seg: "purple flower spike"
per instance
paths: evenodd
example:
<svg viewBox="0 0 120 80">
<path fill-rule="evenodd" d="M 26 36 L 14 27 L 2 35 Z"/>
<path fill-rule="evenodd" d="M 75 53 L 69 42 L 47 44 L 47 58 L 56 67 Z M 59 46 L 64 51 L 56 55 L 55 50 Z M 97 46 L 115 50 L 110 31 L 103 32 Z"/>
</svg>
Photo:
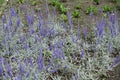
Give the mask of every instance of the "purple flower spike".
<svg viewBox="0 0 120 80">
<path fill-rule="evenodd" d="M 107 48 L 107 52 L 110 53 L 111 49 L 111 43 L 109 41 Z"/>
<path fill-rule="evenodd" d="M 6 72 L 4 75 L 5 80 L 9 80 L 10 77 L 9 76 Z"/>
<path fill-rule="evenodd" d="M 78 69 L 75 74 L 75 79 L 73 80 L 78 80 Z"/>
<path fill-rule="evenodd" d="M 37 80 L 37 78 L 35 74 L 34 75 L 34 80 Z"/>
<path fill-rule="evenodd" d="M 49 14 L 49 10 L 47 0 L 46 2 L 46 14 L 47 18 Z"/>
<path fill-rule="evenodd" d="M 22 64 L 23 63 L 20 63 L 19 68 L 20 73 L 24 73 L 25 72 L 23 67 Z"/>
<path fill-rule="evenodd" d="M 1 55 L 0 58 L 0 64 L 3 64 L 4 59 Z"/>
<path fill-rule="evenodd" d="M 38 40 L 38 38 L 36 34 L 34 37 L 34 42 L 35 44 Z"/>
<path fill-rule="evenodd" d="M 26 41 L 26 45 L 25 43 L 24 47 L 26 50 L 29 48 L 29 45 Z"/>
<path fill-rule="evenodd" d="M 2 65 L 0 65 L 0 77 L 2 75 L 3 71 Z"/>
<path fill-rule="evenodd" d="M 27 70 L 29 71 L 25 73 L 25 77 L 28 78 L 30 75 L 30 70 Z"/>
<path fill-rule="evenodd" d="M 9 24 L 8 25 L 11 32 L 12 30 L 12 26 L 13 24 L 11 16 L 9 19 Z"/>
<path fill-rule="evenodd" d="M 20 24 L 20 19 L 18 17 L 16 24 L 16 26 L 19 26 Z"/>
<path fill-rule="evenodd" d="M 5 13 L 2 17 L 2 22 L 5 23 L 6 21 L 6 15 Z"/>
<path fill-rule="evenodd" d="M 114 23 L 118 20 L 117 15 L 117 14 L 118 13 L 114 12 L 110 14 L 110 20 L 112 24 L 116 24 Z"/>
<path fill-rule="evenodd" d="M 35 31 L 32 26 L 31 28 L 28 32 L 29 36 L 30 35 L 35 33 Z"/>
<path fill-rule="evenodd" d="M 91 21 L 93 18 L 93 13 L 91 11 L 90 16 Z"/>
<path fill-rule="evenodd" d="M 50 52 L 53 48 L 52 44 L 50 42 L 49 47 Z"/>
<path fill-rule="evenodd" d="M 99 27 L 99 36 L 102 37 L 103 37 L 103 34 L 105 25 L 105 21 L 103 19 Z"/>
<path fill-rule="evenodd" d="M 111 37 L 114 37 L 115 33 L 114 31 L 114 27 L 115 26 L 111 25 L 109 27 L 111 33 Z"/>
<path fill-rule="evenodd" d="M 74 35 L 73 33 L 71 37 L 73 43 L 75 40 Z"/>
<path fill-rule="evenodd" d="M 12 77 L 13 73 L 12 75 L 12 70 L 10 65 L 8 63 L 7 68 L 7 72 L 10 77 Z"/>
<path fill-rule="evenodd" d="M 87 27 L 84 27 L 83 32 L 83 33 L 86 38 L 87 32 Z"/>
<path fill-rule="evenodd" d="M 9 20 L 9 26 L 12 26 L 13 22 L 12 24 L 12 17 L 10 17 Z"/>
<path fill-rule="evenodd" d="M 42 47 L 40 47 L 40 54 L 38 58 L 38 66 L 41 71 L 44 69 L 44 60 L 42 54 Z"/>
<path fill-rule="evenodd" d="M 10 15 L 15 17 L 16 15 L 17 17 L 17 14 L 12 6 L 10 10 Z"/>
<path fill-rule="evenodd" d="M 82 59 L 84 54 L 85 54 L 85 52 L 83 48 L 80 54 L 80 59 Z"/>
<path fill-rule="evenodd" d="M 44 61 L 43 57 L 39 56 L 38 61 L 38 66 L 41 72 L 44 68 Z"/>
<path fill-rule="evenodd" d="M 4 37 L 2 41 L 2 42 L 5 48 L 6 46 L 6 37 Z"/>
<path fill-rule="evenodd" d="M 30 59 L 30 65 L 33 66 L 33 60 L 31 56 Z"/>
<path fill-rule="evenodd" d="M 80 27 L 78 23 L 77 35 L 77 40 L 81 39 L 80 38 Z"/>
<path fill-rule="evenodd" d="M 62 59 L 66 60 L 65 59 L 65 54 L 63 49 L 61 49 L 61 53 Z"/>
<path fill-rule="evenodd" d="M 28 60 L 27 57 L 24 61 L 25 65 L 28 66 Z"/>
<path fill-rule="evenodd" d="M 16 32 L 20 24 L 20 19 L 18 18 L 16 22 L 16 26 L 14 32 Z"/>
<path fill-rule="evenodd" d="M 70 30 L 74 29 L 73 28 L 73 25 L 72 18 L 69 12 L 67 12 L 68 20 L 69 20 Z"/>
<path fill-rule="evenodd" d="M 32 16 L 27 12 L 26 18 L 27 18 L 28 23 L 30 26 L 31 28 L 33 26 L 34 22 L 34 16 L 32 14 Z"/>
<path fill-rule="evenodd" d="M 119 55 L 115 58 L 113 64 L 109 67 L 112 68 L 117 64 L 120 63 L 120 53 L 119 51 Z"/>
</svg>

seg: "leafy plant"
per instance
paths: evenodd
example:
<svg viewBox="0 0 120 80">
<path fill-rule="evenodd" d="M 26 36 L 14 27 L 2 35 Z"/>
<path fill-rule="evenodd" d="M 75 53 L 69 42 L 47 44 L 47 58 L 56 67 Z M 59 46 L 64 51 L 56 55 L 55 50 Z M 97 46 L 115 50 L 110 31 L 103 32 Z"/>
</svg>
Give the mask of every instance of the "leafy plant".
<svg viewBox="0 0 120 80">
<path fill-rule="evenodd" d="M 24 4 L 25 0 L 18 0 L 18 3 L 23 4 Z"/>
<path fill-rule="evenodd" d="M 76 4 L 75 9 L 80 9 L 81 7 L 81 5 L 77 5 Z"/>
<path fill-rule="evenodd" d="M 62 13 L 66 14 L 67 12 L 67 8 L 65 8 L 65 5 L 64 7 L 61 3 L 60 8 L 61 13 Z"/>
<path fill-rule="evenodd" d="M 113 7 L 109 6 L 110 5 L 107 5 L 103 6 L 103 12 L 110 12 L 114 10 Z"/>
<path fill-rule="evenodd" d="M 94 6 L 89 6 L 86 11 L 86 14 L 90 14 L 91 12 L 94 13 L 96 12 L 96 7 Z"/>
<path fill-rule="evenodd" d="M 94 0 L 94 2 L 98 5 L 100 2 L 100 0 Z"/>
<path fill-rule="evenodd" d="M 78 10 L 74 10 L 72 14 L 73 17 L 78 18 L 79 16 L 79 11 Z"/>
<path fill-rule="evenodd" d="M 69 20 L 68 19 L 66 15 L 65 14 L 61 14 L 61 18 L 65 21 Z"/>
<path fill-rule="evenodd" d="M 60 8 L 61 3 L 57 0 L 51 0 L 49 4 L 57 7 L 58 8 Z"/>
<path fill-rule="evenodd" d="M 49 5 L 51 5 L 55 6 L 57 0 L 50 0 Z"/>
<path fill-rule="evenodd" d="M 117 7 L 120 11 L 120 0 L 116 0 Z"/>
<path fill-rule="evenodd" d="M 3 4 L 4 0 L 0 0 L 0 8 L 2 4 Z"/>
<path fill-rule="evenodd" d="M 60 8 L 61 3 L 60 2 L 56 0 L 55 5 L 57 8 Z"/>
<path fill-rule="evenodd" d="M 37 1 L 32 1 L 32 5 L 35 6 L 37 3 Z"/>
</svg>

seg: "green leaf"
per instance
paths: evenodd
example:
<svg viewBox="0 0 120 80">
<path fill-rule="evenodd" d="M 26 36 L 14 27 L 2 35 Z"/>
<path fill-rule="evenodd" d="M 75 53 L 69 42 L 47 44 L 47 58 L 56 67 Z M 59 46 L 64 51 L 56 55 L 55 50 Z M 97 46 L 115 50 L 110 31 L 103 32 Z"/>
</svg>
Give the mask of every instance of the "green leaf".
<svg viewBox="0 0 120 80">
<path fill-rule="evenodd" d="M 0 8 L 1 6 L 4 2 L 4 0 L 0 0 Z"/>
</svg>

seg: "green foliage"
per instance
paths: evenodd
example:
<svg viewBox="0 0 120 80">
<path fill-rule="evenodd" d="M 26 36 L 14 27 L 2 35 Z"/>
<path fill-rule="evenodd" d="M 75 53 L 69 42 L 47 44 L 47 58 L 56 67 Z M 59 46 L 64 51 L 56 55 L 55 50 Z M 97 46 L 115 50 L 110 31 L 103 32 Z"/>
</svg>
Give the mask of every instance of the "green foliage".
<svg viewBox="0 0 120 80">
<path fill-rule="evenodd" d="M 61 18 L 65 21 L 69 20 L 68 19 L 66 15 L 65 14 L 61 14 Z"/>
<path fill-rule="evenodd" d="M 103 6 L 103 12 L 110 12 L 114 10 L 114 8 L 108 5 L 104 5 L 106 6 Z"/>
<path fill-rule="evenodd" d="M 64 8 L 66 7 L 57 0 L 51 0 L 49 4 L 57 7 L 58 10 L 59 8 L 60 12 L 65 14 L 67 12 L 67 8 Z"/>
<path fill-rule="evenodd" d="M 61 3 L 57 0 L 51 0 L 49 3 L 49 4 L 57 7 L 58 8 L 59 8 Z"/>
<path fill-rule="evenodd" d="M 67 8 L 65 8 L 65 5 L 64 7 L 61 3 L 60 8 L 61 13 L 62 13 L 66 14 L 67 12 Z"/>
<path fill-rule="evenodd" d="M 49 5 L 51 5 L 55 6 L 57 0 L 51 0 L 49 3 Z"/>
<path fill-rule="evenodd" d="M 73 17 L 78 18 L 79 16 L 79 11 L 78 10 L 74 10 L 72 14 Z"/>
<path fill-rule="evenodd" d="M 1 6 L 4 2 L 4 0 L 0 0 L 0 8 Z"/>
<path fill-rule="evenodd" d="M 18 0 L 18 3 L 23 4 L 24 4 L 25 0 Z"/>
<path fill-rule="evenodd" d="M 94 0 L 94 2 L 98 5 L 100 2 L 100 0 Z"/>
<path fill-rule="evenodd" d="M 75 6 L 75 9 L 81 9 L 81 4 L 80 6 L 79 4 Z"/>
<path fill-rule="evenodd" d="M 120 11 L 120 0 L 116 0 L 117 7 Z"/>
<path fill-rule="evenodd" d="M 96 12 L 96 7 L 94 6 L 89 6 L 86 11 L 86 14 L 90 14 L 91 12 L 94 13 Z"/>
<path fill-rule="evenodd" d="M 56 1 L 55 6 L 58 8 L 60 8 L 61 3 L 58 1 Z"/>
<path fill-rule="evenodd" d="M 32 1 L 32 5 L 35 6 L 37 3 L 37 1 Z"/>
</svg>

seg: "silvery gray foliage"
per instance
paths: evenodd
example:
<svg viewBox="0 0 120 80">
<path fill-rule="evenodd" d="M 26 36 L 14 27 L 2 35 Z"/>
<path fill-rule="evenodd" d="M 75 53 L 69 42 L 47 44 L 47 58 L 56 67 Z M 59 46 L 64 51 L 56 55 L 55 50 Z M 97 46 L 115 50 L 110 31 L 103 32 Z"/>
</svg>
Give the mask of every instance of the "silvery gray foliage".
<svg viewBox="0 0 120 80">
<path fill-rule="evenodd" d="M 49 17 L 45 20 L 41 18 L 40 20 L 34 20 L 34 24 L 31 15 L 27 15 L 27 19 L 30 26 L 27 26 L 28 30 L 27 32 L 24 32 L 23 29 L 25 25 L 19 17 L 12 17 L 12 22 L 10 16 L 6 16 L 7 20 L 4 24 L 4 28 L 0 27 L 0 40 L 2 47 L 0 50 L 0 55 L 5 58 L 5 64 L 2 64 L 2 67 L 5 72 L 6 76 L 4 75 L 3 79 L 11 78 L 7 73 L 6 65 L 8 65 L 7 61 L 9 61 L 9 64 L 11 68 L 14 73 L 13 79 L 18 79 L 22 78 L 27 80 L 34 79 L 38 79 L 45 80 L 49 77 L 50 77 L 54 80 L 61 80 L 62 76 L 56 75 L 58 76 L 53 76 L 50 74 L 57 72 L 57 70 L 61 70 L 64 74 L 68 74 L 64 72 L 65 68 L 67 72 L 72 74 L 68 80 L 72 79 L 85 80 L 95 80 L 99 79 L 99 76 L 103 74 L 106 75 L 105 73 L 110 69 L 110 63 L 111 65 L 113 61 L 114 63 L 114 59 L 110 57 L 110 56 L 115 48 L 119 51 L 120 47 L 119 42 L 120 44 L 120 35 L 117 29 L 119 28 L 118 23 L 118 22 L 114 23 L 114 27 L 115 27 L 113 31 L 109 29 L 113 29 L 110 25 L 112 25 L 113 23 L 107 20 L 102 20 L 94 25 L 93 23 L 91 29 L 93 30 L 92 34 L 91 32 L 87 32 L 88 27 L 85 27 L 83 33 L 85 38 L 84 40 L 81 36 L 77 36 L 82 32 L 75 30 L 72 30 L 73 26 L 71 22 L 71 17 L 69 22 L 70 26 L 69 25 L 65 26 L 61 25 L 60 22 L 56 22 L 54 18 L 51 16 L 47 16 Z M 14 33 L 14 29 L 16 28 L 16 22 L 19 18 L 20 19 L 20 23 L 16 31 Z M 90 37 L 91 35 L 94 41 L 90 42 L 87 39 L 87 37 Z M 8 33 L 6 30 L 8 27 Z M 74 76 L 74 74 L 76 75 L 78 76 Z M 41 68 L 42 70 L 38 69 Z M 112 36 L 110 35 L 113 34 Z M 77 69 L 77 74 L 76 72 Z"/>
</svg>

